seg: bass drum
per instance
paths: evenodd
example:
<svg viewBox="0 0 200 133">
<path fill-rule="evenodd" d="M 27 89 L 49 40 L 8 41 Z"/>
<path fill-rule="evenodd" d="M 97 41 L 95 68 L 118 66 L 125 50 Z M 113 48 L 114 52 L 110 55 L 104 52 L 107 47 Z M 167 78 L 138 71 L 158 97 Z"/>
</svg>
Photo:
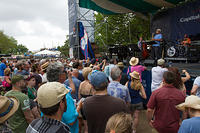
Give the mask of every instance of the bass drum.
<svg viewBox="0 0 200 133">
<path fill-rule="evenodd" d="M 166 53 L 168 57 L 177 57 L 178 55 L 178 50 L 175 46 L 171 46 L 166 49 Z"/>
</svg>

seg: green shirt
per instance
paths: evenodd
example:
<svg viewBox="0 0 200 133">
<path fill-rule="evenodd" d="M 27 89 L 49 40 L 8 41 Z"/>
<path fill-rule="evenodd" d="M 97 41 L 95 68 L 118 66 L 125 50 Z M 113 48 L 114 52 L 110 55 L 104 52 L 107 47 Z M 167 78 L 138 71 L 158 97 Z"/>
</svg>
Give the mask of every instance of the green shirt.
<svg viewBox="0 0 200 133">
<path fill-rule="evenodd" d="M 8 121 L 10 129 L 12 129 L 13 133 L 25 133 L 26 131 L 27 126 L 28 128 L 28 124 L 25 118 L 23 111 L 28 110 L 26 109 L 30 109 L 30 105 L 28 96 L 23 93 L 18 91 L 11 90 L 9 91 L 4 95 L 7 96 L 11 96 L 15 97 L 19 100 L 20 104 L 18 109 L 14 114 L 14 115 L 9 118 L 11 119 L 8 119 Z"/>
<path fill-rule="evenodd" d="M 37 92 L 35 88 L 31 88 L 27 87 L 28 89 L 28 97 L 33 100 L 36 98 L 36 94 Z"/>
</svg>

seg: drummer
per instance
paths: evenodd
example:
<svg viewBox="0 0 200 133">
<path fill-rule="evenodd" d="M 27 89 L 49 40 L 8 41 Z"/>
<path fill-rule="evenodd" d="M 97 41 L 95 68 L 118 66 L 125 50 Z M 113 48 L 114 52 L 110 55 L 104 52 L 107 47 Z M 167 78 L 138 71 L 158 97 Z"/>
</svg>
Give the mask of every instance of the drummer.
<svg viewBox="0 0 200 133">
<path fill-rule="evenodd" d="M 184 36 L 184 38 L 181 44 L 185 46 L 187 46 L 191 44 L 191 40 L 186 33 Z"/>
</svg>

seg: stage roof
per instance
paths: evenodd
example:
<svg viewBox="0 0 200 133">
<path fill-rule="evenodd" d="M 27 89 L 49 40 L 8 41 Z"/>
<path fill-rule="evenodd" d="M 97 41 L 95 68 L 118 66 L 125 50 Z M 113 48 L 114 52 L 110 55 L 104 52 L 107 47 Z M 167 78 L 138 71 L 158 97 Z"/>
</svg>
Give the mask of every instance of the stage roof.
<svg viewBox="0 0 200 133">
<path fill-rule="evenodd" d="M 176 6 L 179 2 L 186 1 L 184 0 L 79 0 L 79 6 L 85 8 L 91 9 L 101 13 L 109 15 L 123 13 L 127 13 L 134 12 L 137 14 L 145 14 L 149 13 L 153 14 L 157 12 L 160 9 L 164 7 L 167 8 L 171 8 Z"/>
</svg>

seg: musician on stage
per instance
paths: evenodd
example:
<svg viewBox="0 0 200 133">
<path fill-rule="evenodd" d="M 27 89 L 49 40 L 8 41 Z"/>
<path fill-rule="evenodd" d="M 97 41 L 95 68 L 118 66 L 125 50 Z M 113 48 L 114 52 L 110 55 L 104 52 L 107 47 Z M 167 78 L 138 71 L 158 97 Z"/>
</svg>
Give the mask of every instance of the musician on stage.
<svg viewBox="0 0 200 133">
<path fill-rule="evenodd" d="M 162 42 L 163 38 L 162 39 L 161 29 L 157 29 L 156 32 L 156 34 L 154 35 L 152 35 L 152 41 L 155 41 L 156 43 L 152 45 L 152 58 L 156 60 L 161 58 L 161 54 L 162 48 L 161 50 L 160 43 Z"/>
<path fill-rule="evenodd" d="M 138 47 L 142 52 L 142 46 L 144 42 L 142 37 L 141 36 L 138 42 Z"/>
<path fill-rule="evenodd" d="M 187 46 L 191 44 L 191 40 L 186 33 L 184 36 L 184 38 L 182 42 L 183 45 L 186 46 Z"/>
</svg>

